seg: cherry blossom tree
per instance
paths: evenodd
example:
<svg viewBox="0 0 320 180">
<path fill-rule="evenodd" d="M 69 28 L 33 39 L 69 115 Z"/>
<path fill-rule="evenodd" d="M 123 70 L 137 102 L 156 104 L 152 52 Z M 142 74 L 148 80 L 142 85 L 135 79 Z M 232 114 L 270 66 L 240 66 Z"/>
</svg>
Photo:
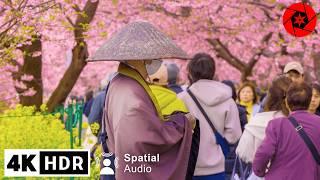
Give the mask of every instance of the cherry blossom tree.
<svg viewBox="0 0 320 180">
<path fill-rule="evenodd" d="M 242 1 L 232 0 L 165 1 L 145 0 L 114 0 L 110 1 L 52 0 L 31 1 L 23 0 L 3 1 L 0 7 L 0 46 L 1 68 L 3 72 L 0 76 L 0 81 L 3 85 L 0 89 L 0 99 L 7 101 L 11 99 L 15 100 L 16 93 L 20 102 L 24 104 L 36 104 L 47 103 L 50 110 L 64 101 L 69 94 L 82 95 L 89 89 L 96 89 L 99 85 L 99 81 L 104 78 L 109 72 L 117 70 L 117 62 L 86 63 L 85 59 L 96 51 L 111 34 L 131 21 L 142 20 L 149 21 L 168 35 L 191 56 L 198 52 L 208 52 L 216 59 L 216 73 L 219 80 L 228 79 L 238 82 L 249 80 L 255 80 L 259 86 L 266 87 L 276 74 L 280 74 L 286 62 L 294 60 L 300 61 L 304 66 L 310 80 L 320 79 L 320 58 L 318 30 L 306 37 L 298 38 L 292 36 L 286 32 L 282 24 L 282 16 L 286 8 L 293 3 L 300 2 L 293 0 L 246 0 Z M 186 61 L 176 61 L 180 65 L 182 79 L 186 80 Z M 304 1 L 310 4 L 317 13 L 320 1 Z"/>
<path fill-rule="evenodd" d="M 312 59 L 316 63 L 318 61 L 310 56 L 310 52 L 317 49 L 311 45 L 318 45 L 318 41 L 317 32 L 303 38 L 297 38 L 293 37 L 286 32 L 282 24 L 282 16 L 286 8 L 290 5 L 299 1 L 249 1 L 222 1 L 201 1 L 197 3 L 185 1 L 180 3 L 176 2 L 160 2 L 144 5 L 145 9 L 161 13 L 168 18 L 173 19 L 176 25 L 173 36 L 180 42 L 185 42 L 181 44 L 190 52 L 201 51 L 210 52 L 213 56 L 217 58 L 218 72 L 220 79 L 230 78 L 236 81 L 255 80 L 261 85 L 268 82 L 277 74 L 281 73 L 285 63 L 294 60 L 299 61 L 305 66 L 307 74 L 313 67 Z M 307 1 L 315 10 L 319 9 L 319 1 Z M 154 20 L 164 26 L 160 19 L 160 15 L 156 15 Z M 306 75 L 313 80 L 315 74 L 311 73 Z M 314 65 L 316 71 L 318 71 Z"/>
<path fill-rule="evenodd" d="M 13 20 L 6 22 L 4 17 L 4 25 L 6 28 L 2 32 L 3 36 L 8 39 L 9 46 L 4 45 L 6 49 L 13 49 L 23 51 L 22 60 L 24 62 L 19 62 L 15 56 L 6 51 L 2 54 L 8 58 L 9 63 L 17 67 L 17 71 L 12 71 L 12 76 L 15 83 L 15 88 L 19 95 L 20 102 L 24 105 L 35 105 L 39 108 L 42 103 L 43 92 L 42 77 L 42 64 L 45 58 L 41 58 L 43 50 L 42 45 L 49 41 L 52 36 L 59 37 L 56 35 L 58 28 L 52 28 L 50 27 L 65 25 L 63 33 L 64 37 L 63 41 L 74 40 L 71 62 L 69 66 L 64 73 L 62 78 L 50 97 L 48 101 L 48 107 L 51 112 L 55 106 L 64 101 L 76 82 L 82 70 L 86 64 L 85 60 L 88 56 L 85 33 L 95 14 L 99 1 L 87 1 L 84 3 L 79 2 L 75 4 L 74 3 L 51 1 L 33 1 L 35 2 L 20 0 L 22 1 L 3 1 L 4 5 L 8 8 L 8 13 Z M 16 44 L 6 37 L 12 37 L 16 38 L 20 36 L 25 37 L 24 42 Z M 26 33 L 18 34 L 14 33 L 22 28 L 26 27 L 31 30 Z M 11 11 L 15 12 L 14 15 L 9 14 Z M 51 3 L 54 4 L 48 7 L 46 6 Z M 83 9 L 79 8 L 83 3 Z M 45 9 L 41 7 L 45 4 Z M 71 32 L 73 32 L 73 40 L 72 38 Z M 7 33 L 12 31 L 12 34 Z M 74 15 L 74 20 L 72 19 Z"/>
</svg>

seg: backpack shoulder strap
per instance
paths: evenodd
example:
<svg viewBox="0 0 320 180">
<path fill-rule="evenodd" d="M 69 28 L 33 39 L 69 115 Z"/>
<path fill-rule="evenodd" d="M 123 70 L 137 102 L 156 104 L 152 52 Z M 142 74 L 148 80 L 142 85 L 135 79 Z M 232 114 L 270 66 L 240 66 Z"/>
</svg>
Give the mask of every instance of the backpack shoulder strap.
<svg viewBox="0 0 320 180">
<path fill-rule="evenodd" d="M 205 111 L 202 107 L 197 99 L 188 87 L 187 92 L 191 97 L 196 104 L 199 109 L 203 115 L 210 126 L 214 133 L 218 132 L 211 121 L 210 120 L 210 119 Z"/>
<path fill-rule="evenodd" d="M 303 140 L 312 154 L 313 158 L 314 158 L 318 165 L 320 165 L 320 156 L 318 151 L 310 138 L 306 133 L 303 128 L 296 120 L 294 117 L 290 116 L 289 119 L 291 123 L 295 128 L 295 129 L 300 136 Z"/>
</svg>

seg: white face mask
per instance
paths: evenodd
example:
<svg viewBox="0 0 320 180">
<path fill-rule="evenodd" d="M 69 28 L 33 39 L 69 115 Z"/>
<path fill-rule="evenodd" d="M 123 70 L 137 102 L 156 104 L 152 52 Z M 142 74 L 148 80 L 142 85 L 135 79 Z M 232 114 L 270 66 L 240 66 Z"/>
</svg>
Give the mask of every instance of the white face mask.
<svg viewBox="0 0 320 180">
<path fill-rule="evenodd" d="M 145 66 L 147 72 L 147 76 L 146 78 L 148 79 L 145 79 L 149 82 L 151 82 L 150 79 L 149 75 L 152 74 L 153 74 L 160 68 L 163 61 L 161 60 L 152 60 L 150 64 L 147 64 L 146 61 L 143 62 Z M 136 68 L 125 61 L 119 61 L 125 64 L 133 69 L 134 69 L 139 72 Z"/>
</svg>

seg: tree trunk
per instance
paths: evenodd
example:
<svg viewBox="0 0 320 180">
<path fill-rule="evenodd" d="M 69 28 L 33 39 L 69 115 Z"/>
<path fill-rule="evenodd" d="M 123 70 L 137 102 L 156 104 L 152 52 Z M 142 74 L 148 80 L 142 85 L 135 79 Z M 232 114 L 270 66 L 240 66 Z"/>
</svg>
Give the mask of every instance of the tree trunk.
<svg viewBox="0 0 320 180">
<path fill-rule="evenodd" d="M 78 45 L 73 48 L 73 54 L 72 61 L 70 65 L 66 71 L 63 77 L 60 81 L 57 88 L 55 89 L 50 98 L 47 104 L 49 113 L 50 112 L 52 112 L 56 106 L 62 104 L 65 100 L 75 84 L 78 78 L 86 64 L 87 52 L 87 46 L 86 44 L 84 45 Z"/>
<path fill-rule="evenodd" d="M 74 28 L 74 36 L 76 40 L 76 44 L 73 49 L 72 54 L 72 61 L 70 65 L 65 73 L 63 77 L 60 81 L 57 87 L 52 94 L 47 104 L 49 113 L 53 111 L 55 107 L 63 103 L 72 89 L 86 64 L 86 60 L 88 56 L 88 50 L 87 45 L 85 41 L 85 37 L 84 33 L 88 30 L 83 27 L 85 25 L 89 25 L 91 21 L 92 21 L 99 3 L 99 0 L 94 2 L 87 0 L 87 1 L 82 11 L 76 4 L 74 8 L 78 13 L 78 15 L 74 24 L 68 16 L 67 20 L 71 23 Z M 83 16 L 84 13 L 87 16 Z"/>
<path fill-rule="evenodd" d="M 30 106 L 35 105 L 37 109 L 39 109 L 42 103 L 43 99 L 43 93 L 42 72 L 42 57 L 41 53 L 42 45 L 40 35 L 33 40 L 31 45 L 25 45 L 19 49 L 23 51 L 24 55 L 23 54 L 24 61 L 23 65 L 20 65 L 19 70 L 17 73 L 15 73 L 14 79 L 20 81 L 21 81 L 26 85 L 28 89 L 33 88 L 36 93 L 32 96 L 25 96 L 22 94 L 25 90 L 17 88 L 16 86 L 16 89 L 19 94 L 20 104 L 24 105 L 25 106 Z M 33 79 L 30 81 L 25 81 L 21 79 L 23 75 L 32 75 Z M 39 52 L 39 55 L 34 54 Z"/>
<path fill-rule="evenodd" d="M 247 66 L 243 69 L 245 70 L 240 71 L 241 73 L 241 82 L 244 82 L 249 81 L 248 78 L 249 77 L 253 76 L 252 75 L 252 73 L 254 66 Z"/>
<path fill-rule="evenodd" d="M 250 76 L 248 70 L 248 69 L 243 70 L 245 71 L 241 71 L 241 82 L 245 82 L 248 81 L 248 77 Z"/>
</svg>

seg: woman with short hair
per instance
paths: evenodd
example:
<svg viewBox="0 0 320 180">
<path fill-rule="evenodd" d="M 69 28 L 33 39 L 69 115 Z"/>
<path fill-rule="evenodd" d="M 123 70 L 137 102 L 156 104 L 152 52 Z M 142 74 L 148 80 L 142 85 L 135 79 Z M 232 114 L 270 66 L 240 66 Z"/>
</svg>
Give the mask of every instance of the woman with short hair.
<svg viewBox="0 0 320 180">
<path fill-rule="evenodd" d="M 312 87 L 305 83 L 292 83 L 290 86 L 286 95 L 286 99 L 287 105 L 290 111 L 289 117 L 282 117 L 270 121 L 266 129 L 266 136 L 256 153 L 253 163 L 253 169 L 255 174 L 260 177 L 265 177 L 266 180 L 283 179 L 298 180 L 302 179 L 311 180 L 316 180 L 320 179 L 320 167 L 310 150 L 310 148 L 299 134 L 304 132 L 314 146 L 319 156 L 320 144 L 320 117 L 310 113 L 307 111 L 311 100 L 312 92 Z"/>
</svg>

